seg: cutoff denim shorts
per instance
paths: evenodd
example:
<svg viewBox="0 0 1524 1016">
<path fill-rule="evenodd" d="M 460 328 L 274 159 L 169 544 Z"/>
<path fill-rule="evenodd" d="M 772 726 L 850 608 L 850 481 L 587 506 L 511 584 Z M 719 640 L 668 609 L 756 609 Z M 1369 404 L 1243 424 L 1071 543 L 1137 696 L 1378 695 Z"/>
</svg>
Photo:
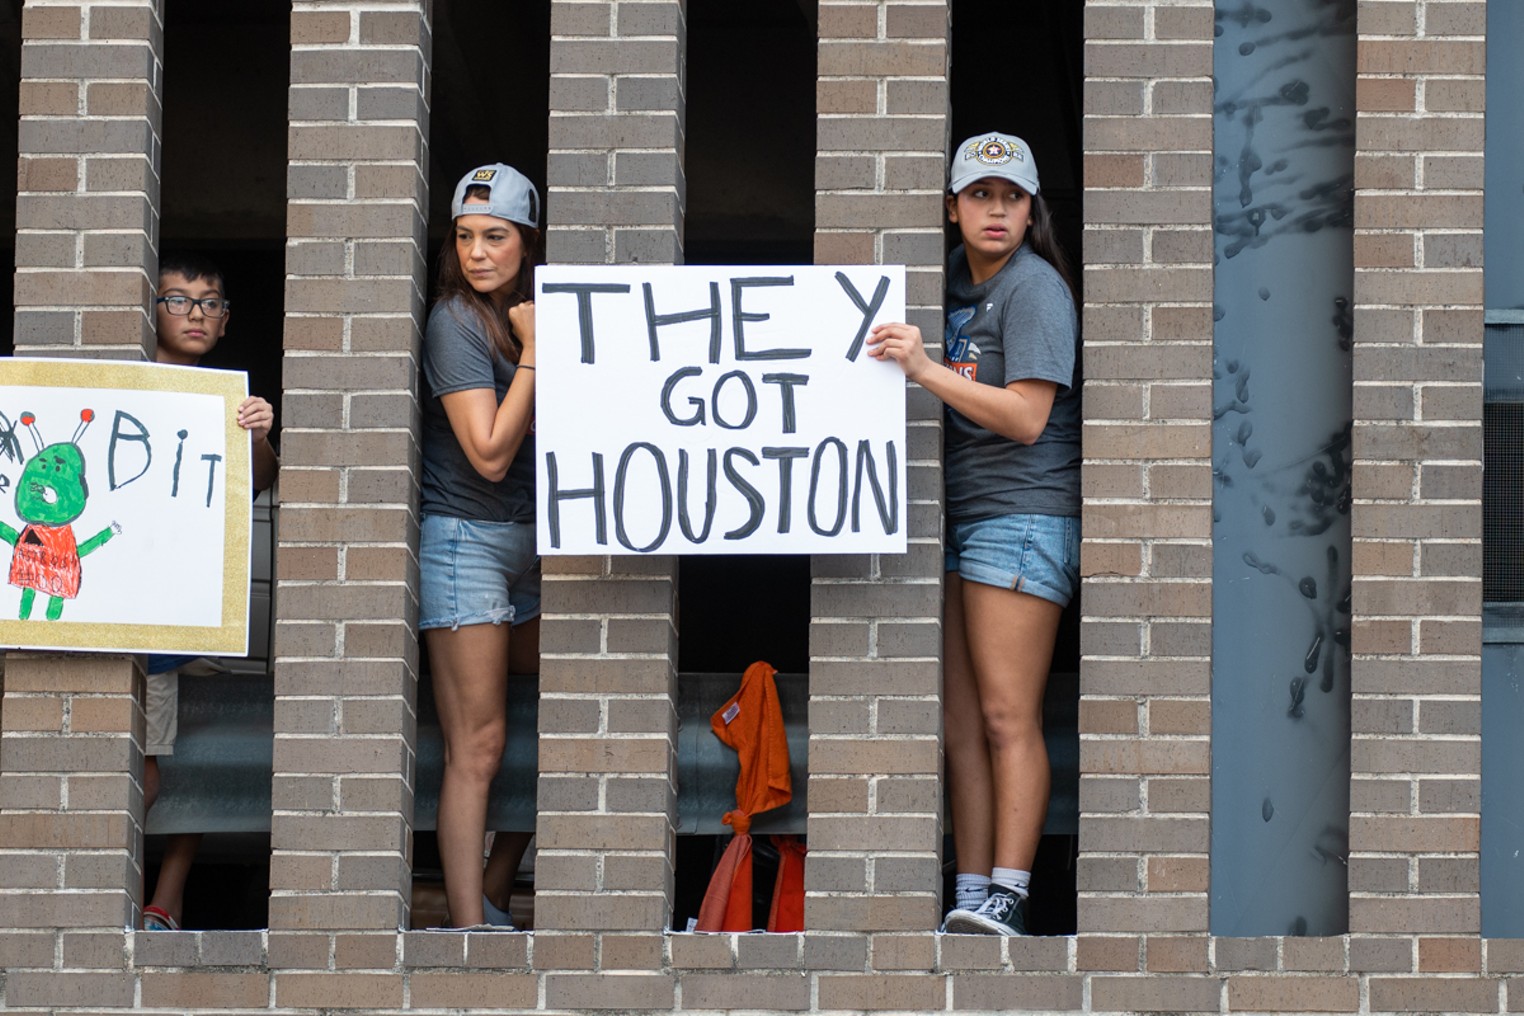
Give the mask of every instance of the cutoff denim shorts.
<svg viewBox="0 0 1524 1016">
<path fill-rule="evenodd" d="M 497 523 L 426 514 L 422 517 L 420 543 L 420 630 L 489 623 L 519 625 L 540 615 L 541 575 L 534 524 L 514 522 Z"/>
<path fill-rule="evenodd" d="M 1011 589 L 1066 606 L 1079 588 L 1080 518 L 1031 514 L 1014 514 L 964 522 L 949 521 L 945 553 L 945 572 L 956 572 L 964 580 Z"/>
</svg>

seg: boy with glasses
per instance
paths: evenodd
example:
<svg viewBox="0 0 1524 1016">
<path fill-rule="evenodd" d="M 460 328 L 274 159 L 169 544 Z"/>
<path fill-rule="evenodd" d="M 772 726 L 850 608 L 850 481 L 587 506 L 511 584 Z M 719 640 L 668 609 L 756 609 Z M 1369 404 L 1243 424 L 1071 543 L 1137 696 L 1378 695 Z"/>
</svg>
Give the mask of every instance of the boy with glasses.
<svg viewBox="0 0 1524 1016">
<path fill-rule="evenodd" d="M 165 254 L 160 261 L 159 286 L 154 300 L 157 338 L 156 362 L 197 367 L 202 357 L 211 351 L 224 334 L 231 308 L 223 290 L 224 282 L 220 270 L 206 258 L 191 254 Z M 179 668 L 193 661 L 187 657 L 149 654 L 145 706 L 147 717 L 144 789 L 145 815 L 157 800 L 160 784 L 158 756 L 173 754 L 177 731 Z M 153 899 L 142 911 L 145 930 L 179 930 L 186 881 L 201 839 L 200 833 L 181 833 L 168 836 Z M 273 408 L 265 399 L 251 395 L 238 407 L 238 422 L 251 436 L 252 485 L 256 493 L 272 487 L 278 471 L 278 459 L 268 437 L 273 425 Z"/>
</svg>

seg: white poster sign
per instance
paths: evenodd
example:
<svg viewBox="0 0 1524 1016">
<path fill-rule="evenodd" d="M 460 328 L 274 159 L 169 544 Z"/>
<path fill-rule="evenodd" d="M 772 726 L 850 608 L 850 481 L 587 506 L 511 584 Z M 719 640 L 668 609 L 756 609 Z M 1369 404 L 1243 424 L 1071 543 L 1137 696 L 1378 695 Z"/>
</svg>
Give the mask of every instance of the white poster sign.
<svg viewBox="0 0 1524 1016">
<path fill-rule="evenodd" d="M 0 359 L 0 537 L 6 580 L 0 587 L 0 645 L 23 648 L 235 655 L 247 653 L 247 611 L 252 510 L 249 436 L 236 425 L 237 408 L 247 393 L 247 377 L 240 372 L 108 361 Z"/>
<path fill-rule="evenodd" d="M 536 323 L 537 396 L 536 421 L 538 547 L 541 554 L 904 553 L 907 527 L 905 379 L 897 365 L 869 358 L 863 346 L 871 325 L 904 319 L 904 266 L 547 266 L 537 270 Z"/>
</svg>

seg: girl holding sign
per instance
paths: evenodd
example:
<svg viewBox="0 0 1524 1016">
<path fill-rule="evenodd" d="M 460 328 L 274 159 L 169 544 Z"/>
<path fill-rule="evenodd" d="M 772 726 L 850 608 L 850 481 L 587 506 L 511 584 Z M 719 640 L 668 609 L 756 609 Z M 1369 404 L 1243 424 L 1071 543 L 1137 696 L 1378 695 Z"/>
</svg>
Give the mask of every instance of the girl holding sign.
<svg viewBox="0 0 1524 1016">
<path fill-rule="evenodd" d="M 947 514 L 944 643 L 946 749 L 958 867 L 956 904 L 943 925 L 947 932 L 1023 935 L 1030 873 L 1046 815 L 1050 777 L 1042 726 L 1043 696 L 1062 610 L 1078 589 L 1081 417 L 1077 363 L 1078 325 L 1068 264 L 1056 241 L 1049 208 L 1040 195 L 1035 159 L 1024 142 L 1007 134 L 987 133 L 969 139 L 953 152 L 946 208 L 963 241 L 948 258 L 944 362 L 927 357 L 919 328 L 901 323 L 879 325 L 869 339 L 872 356 L 897 363 L 907 376 L 945 402 L 944 458 Z"/>
<path fill-rule="evenodd" d="M 513 876 L 528 841 L 527 834 L 497 834 L 484 878 L 482 859 L 489 785 L 498 771 L 506 739 L 506 695 L 508 672 L 533 673 L 538 669 L 539 561 L 536 553 L 533 438 L 535 336 L 532 276 L 540 239 L 538 193 L 524 176 L 504 164 L 476 168 L 459 182 L 452 201 L 453 233 L 441 252 L 437 300 L 428 318 L 422 358 L 427 390 L 422 409 L 422 449 L 419 628 L 425 633 L 444 743 L 445 766 L 438 810 L 437 833 L 451 923 L 458 928 L 486 924 L 511 926 L 506 911 Z"/>
</svg>

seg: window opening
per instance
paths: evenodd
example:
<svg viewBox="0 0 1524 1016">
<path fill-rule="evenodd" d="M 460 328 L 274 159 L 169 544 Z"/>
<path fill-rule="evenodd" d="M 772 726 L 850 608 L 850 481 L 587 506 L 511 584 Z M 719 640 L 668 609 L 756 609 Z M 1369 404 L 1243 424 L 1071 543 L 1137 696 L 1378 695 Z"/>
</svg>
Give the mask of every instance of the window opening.
<svg viewBox="0 0 1524 1016">
<path fill-rule="evenodd" d="M 281 422 L 281 367 L 283 319 L 289 12 L 252 0 L 207 5 L 186 0 L 166 0 L 165 12 L 160 251 L 203 254 L 220 270 L 233 308 L 226 334 L 201 361 L 202 366 L 248 371 L 250 392 L 266 398 L 276 410 L 275 443 Z M 167 851 L 185 861 L 188 851 L 195 857 L 184 880 L 181 926 L 194 929 L 261 928 L 268 923 L 273 703 L 270 638 L 276 514 L 267 493 L 255 505 L 249 657 L 192 662 L 181 669 L 175 753 L 159 757 L 162 790 L 146 821 L 145 903 L 173 899 L 180 866 L 163 864 Z M 205 834 L 199 845 L 184 837 Z"/>
<path fill-rule="evenodd" d="M 487 0 L 434 0 L 429 129 L 429 197 L 426 290 L 431 302 L 436 290 L 439 252 L 452 231 L 451 202 L 458 179 L 473 167 L 503 162 L 528 176 L 543 201 L 545 194 L 550 74 L 550 3 L 504 3 Z M 448 926 L 443 873 L 435 828 L 443 770 L 443 748 L 426 639 L 420 639 L 411 923 L 414 929 Z M 515 838 L 515 849 L 535 827 L 538 777 L 538 675 L 513 672 L 508 682 L 507 735 L 501 766 L 489 789 L 485 853 L 498 832 Z M 533 930 L 535 850 L 532 841 L 513 875 L 507 911 L 517 929 Z"/>
<path fill-rule="evenodd" d="M 685 170 L 688 187 L 683 252 L 688 264 L 809 264 L 813 262 L 815 121 L 815 3 L 811 0 L 760 0 L 739 5 L 728 0 L 690 0 L 688 7 Z M 805 815 L 811 559 L 806 555 L 694 555 L 679 560 L 679 787 L 674 928 L 681 930 L 698 914 L 712 871 L 730 837 L 720 818 L 734 807 L 738 757 L 710 732 L 710 717 L 737 689 L 748 666 L 760 659 L 772 664 L 789 736 L 794 798 L 787 806 L 759 815 L 753 825 L 754 928 L 766 927 L 777 860 L 767 833 L 805 834 Z"/>
<path fill-rule="evenodd" d="M 1083 6 L 1056 0 L 1016 5 L 995 0 L 951 0 L 950 144 L 983 131 L 996 130 L 1013 134 L 1027 142 L 1040 166 L 1041 190 L 1053 213 L 1057 235 L 1080 282 L 1083 178 L 1082 173 Z M 1077 926 L 1078 789 L 1079 625 L 1082 597 L 1077 595 L 1065 610 L 1057 636 L 1044 703 L 1044 731 L 1052 777 L 1048 812 L 1033 868 L 1026 923 L 1029 933 L 1044 935 L 1074 934 Z M 988 40 L 1003 29 L 1010 36 L 1023 38 L 1021 61 L 989 61 Z M 949 809 L 944 857 L 943 909 L 953 905 L 956 849 Z M 961 240 L 956 227 L 948 226 L 946 241 L 948 251 Z"/>
<path fill-rule="evenodd" d="M 22 2 L 14 2 L 0 7 L 0 109 L 19 110 Z M 7 265 L 15 266 L 16 208 L 16 193 L 14 189 L 0 213 L 0 257 L 4 257 Z M 18 136 L 14 130 L 6 130 L 0 137 L 0 165 L 17 165 L 19 154 Z M 0 355 L 10 356 L 14 354 L 14 313 L 6 313 L 0 325 Z"/>
</svg>

